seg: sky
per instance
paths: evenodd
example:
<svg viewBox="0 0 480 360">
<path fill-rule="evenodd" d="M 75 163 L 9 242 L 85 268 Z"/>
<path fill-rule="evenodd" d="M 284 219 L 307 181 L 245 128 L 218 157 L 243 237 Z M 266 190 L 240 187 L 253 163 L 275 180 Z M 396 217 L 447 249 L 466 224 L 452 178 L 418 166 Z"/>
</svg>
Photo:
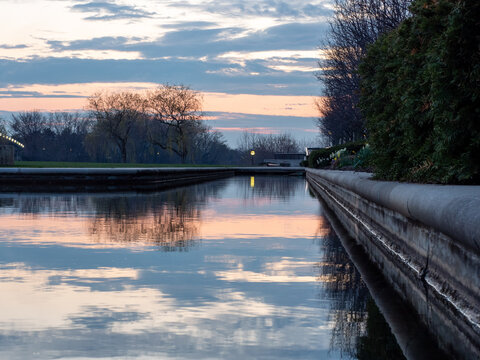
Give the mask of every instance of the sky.
<svg viewBox="0 0 480 360">
<path fill-rule="evenodd" d="M 236 140 L 244 130 L 259 133 L 290 133 L 300 140 L 314 141 L 319 135 L 314 121 L 319 114 L 313 102 L 321 90 L 315 75 L 322 52 L 319 47 L 328 27 L 328 17 L 332 15 L 331 0 L 297 0 L 293 2 L 275 0 L 54 0 L 0 0 L 0 21 L 3 30 L 0 34 L 0 113 L 7 118 L 9 112 L 34 110 L 47 111 L 82 110 L 86 104 L 86 97 L 97 91 L 140 90 L 150 89 L 165 83 L 186 85 L 202 93 L 206 119 L 212 127 L 222 132 L 230 145 L 235 146 Z"/>
</svg>

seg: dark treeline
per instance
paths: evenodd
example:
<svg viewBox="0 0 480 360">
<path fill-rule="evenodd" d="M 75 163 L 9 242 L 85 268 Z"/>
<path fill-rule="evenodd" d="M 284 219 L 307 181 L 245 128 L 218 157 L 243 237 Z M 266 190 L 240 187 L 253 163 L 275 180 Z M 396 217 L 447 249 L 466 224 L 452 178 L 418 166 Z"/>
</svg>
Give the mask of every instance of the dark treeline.
<svg viewBox="0 0 480 360">
<path fill-rule="evenodd" d="M 156 89 L 143 93 L 127 91 L 112 93 L 100 92 L 91 96 L 88 100 L 85 113 L 72 113 L 64 112 L 44 113 L 32 111 L 13 114 L 9 125 L 3 127 L 3 132 L 7 132 L 25 145 L 25 149 L 17 151 L 21 160 L 36 161 L 153 163 L 171 164 L 176 163 L 217 164 L 250 164 L 250 150 L 254 150 L 259 154 L 255 159 L 257 164 L 262 162 L 264 158 L 272 157 L 275 152 L 295 152 L 299 150 L 298 144 L 292 136 L 284 134 L 276 135 L 244 135 L 256 141 L 240 145 L 238 149 L 230 149 L 221 133 L 209 127 L 203 119 L 201 95 L 186 86 L 162 85 Z"/>
<path fill-rule="evenodd" d="M 198 93 L 184 86 L 163 85 L 149 93 L 139 93 L 127 91 L 113 93 L 101 92 L 94 94 L 87 100 L 87 113 L 41 113 L 37 111 L 25 112 L 12 115 L 11 128 L 11 135 L 26 145 L 21 154 L 22 160 L 39 161 L 76 161 L 150 163 L 169 163 L 228 164 L 235 163 L 238 153 L 227 146 L 221 134 L 209 128 L 202 119 L 201 106 L 201 99 Z"/>
<path fill-rule="evenodd" d="M 125 124 L 119 123 L 117 127 L 103 119 L 99 121 L 88 114 L 60 112 L 50 113 L 42 113 L 35 111 L 13 114 L 10 125 L 11 135 L 25 145 L 25 149 L 19 149 L 18 153 L 22 160 L 31 161 L 99 162 L 108 162 L 117 163 L 121 162 L 138 163 L 175 163 L 184 162 L 203 164 L 235 164 L 239 158 L 238 151 L 228 147 L 220 133 L 210 130 L 205 124 L 200 123 L 196 132 L 189 134 L 189 144 L 184 147 L 188 150 L 188 156 L 181 156 L 167 146 L 149 141 L 149 130 L 145 121 L 138 118 L 129 125 L 128 131 L 120 130 Z M 109 130 L 108 125 L 120 132 L 117 139 Z M 172 140 L 165 139 L 165 144 Z"/>
<path fill-rule="evenodd" d="M 318 126 L 322 134 L 327 138 L 330 145 L 335 145 L 362 139 L 367 133 L 365 122 L 358 105 L 360 96 L 360 77 L 358 73 L 359 65 L 365 57 L 369 46 L 382 34 L 394 29 L 409 16 L 408 8 L 412 0 L 334 0 L 335 12 L 330 24 L 330 30 L 324 45 L 324 57 L 319 62 L 320 70 L 317 75 L 323 86 L 323 97 L 318 100 L 317 105 L 322 117 L 318 119 Z"/>
<path fill-rule="evenodd" d="M 36 111 L 17 113 L 12 115 L 11 128 L 11 134 L 14 138 L 27 145 L 23 150 L 19 149 L 19 153 L 22 158 L 26 160 L 39 161 L 43 160 L 62 161 L 89 161 L 90 157 L 85 146 L 85 140 L 91 128 L 91 123 L 88 118 L 83 117 L 78 113 L 56 112 L 58 113 L 41 113 Z"/>
</svg>

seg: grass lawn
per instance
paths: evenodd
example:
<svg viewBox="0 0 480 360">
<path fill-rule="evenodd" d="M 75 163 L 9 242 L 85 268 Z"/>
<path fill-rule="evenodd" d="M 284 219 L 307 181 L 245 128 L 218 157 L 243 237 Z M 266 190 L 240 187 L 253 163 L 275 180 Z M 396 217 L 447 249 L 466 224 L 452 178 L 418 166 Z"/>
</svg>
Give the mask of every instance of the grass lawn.
<svg viewBox="0 0 480 360">
<path fill-rule="evenodd" d="M 150 164 L 128 163 L 106 163 L 84 162 L 65 162 L 43 161 L 16 161 L 14 167 L 33 168 L 134 168 L 167 167 L 207 167 L 211 166 L 220 167 L 227 167 L 223 165 L 205 165 L 183 164 Z M 13 167 L 3 165 L 2 167 Z"/>
</svg>

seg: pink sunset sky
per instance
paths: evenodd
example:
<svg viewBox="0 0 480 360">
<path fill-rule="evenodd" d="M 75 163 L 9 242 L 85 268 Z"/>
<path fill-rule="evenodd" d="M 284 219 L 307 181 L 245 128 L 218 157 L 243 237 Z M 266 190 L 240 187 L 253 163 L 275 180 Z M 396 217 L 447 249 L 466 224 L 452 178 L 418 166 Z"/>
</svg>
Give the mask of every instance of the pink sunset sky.
<svg viewBox="0 0 480 360">
<path fill-rule="evenodd" d="M 200 0 L 175 1 L 65 0 L 27 0 L 22 1 L 3 1 L 0 21 L 9 31 L 0 33 L 0 108 L 3 118 L 8 119 L 11 112 L 34 110 L 46 111 L 83 110 L 88 95 L 101 90 L 146 90 L 165 83 L 186 85 L 203 94 L 203 108 L 211 125 L 222 132 L 230 144 L 234 146 L 237 137 L 245 129 L 259 133 L 289 133 L 302 140 L 317 142 L 319 134 L 314 122 L 319 115 L 314 102 L 321 89 L 315 75 L 322 52 L 319 48 L 332 9 L 331 0 L 285 2 L 273 0 L 259 1 L 238 0 L 222 1 Z"/>
</svg>

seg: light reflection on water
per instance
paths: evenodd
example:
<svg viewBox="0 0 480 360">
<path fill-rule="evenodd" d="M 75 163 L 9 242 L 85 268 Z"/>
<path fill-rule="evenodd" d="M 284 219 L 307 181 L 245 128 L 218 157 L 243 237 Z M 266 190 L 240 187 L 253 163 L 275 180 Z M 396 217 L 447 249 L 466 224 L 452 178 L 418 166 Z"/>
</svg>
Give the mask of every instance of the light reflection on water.
<svg viewBox="0 0 480 360">
<path fill-rule="evenodd" d="M 218 359 L 255 358 L 343 358 L 356 357 L 358 339 L 366 339 L 368 291 L 324 218 L 319 202 L 306 192 L 304 179 L 293 177 L 244 177 L 218 181 L 156 193 L 96 194 L 46 194 L 0 195 L 0 358 L 13 359 L 36 358 L 109 358 Z"/>
</svg>

